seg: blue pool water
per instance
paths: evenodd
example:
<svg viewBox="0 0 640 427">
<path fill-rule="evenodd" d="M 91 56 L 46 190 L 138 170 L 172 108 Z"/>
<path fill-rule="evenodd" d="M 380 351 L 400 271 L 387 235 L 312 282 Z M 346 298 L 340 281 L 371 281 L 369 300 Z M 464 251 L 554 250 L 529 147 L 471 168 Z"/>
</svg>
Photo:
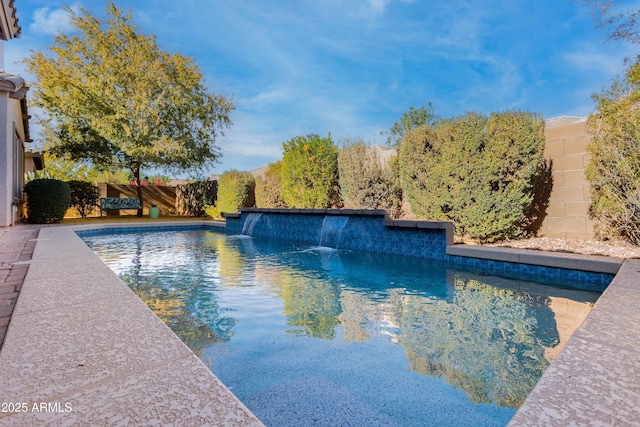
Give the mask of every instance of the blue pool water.
<svg viewBox="0 0 640 427">
<path fill-rule="evenodd" d="M 83 239 L 213 371 L 266 425 L 373 426 L 475 426 L 506 425 L 571 333 L 584 318 L 599 294 L 471 273 L 408 257 L 328 249 L 289 241 L 233 236 L 202 230 L 84 235 Z"/>
</svg>

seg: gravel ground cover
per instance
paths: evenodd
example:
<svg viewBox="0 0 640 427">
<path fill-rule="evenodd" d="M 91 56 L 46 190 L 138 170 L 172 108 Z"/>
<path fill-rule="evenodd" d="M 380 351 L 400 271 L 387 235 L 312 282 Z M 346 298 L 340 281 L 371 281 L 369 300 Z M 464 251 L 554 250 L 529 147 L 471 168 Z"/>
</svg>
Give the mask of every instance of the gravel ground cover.
<svg viewBox="0 0 640 427">
<path fill-rule="evenodd" d="M 564 239 L 537 237 L 512 241 L 505 241 L 484 245 L 487 246 L 508 247 L 522 249 L 529 249 L 559 252 L 577 253 L 582 254 L 607 256 L 621 258 L 640 258 L 640 247 L 623 241 L 604 241 Z"/>
</svg>

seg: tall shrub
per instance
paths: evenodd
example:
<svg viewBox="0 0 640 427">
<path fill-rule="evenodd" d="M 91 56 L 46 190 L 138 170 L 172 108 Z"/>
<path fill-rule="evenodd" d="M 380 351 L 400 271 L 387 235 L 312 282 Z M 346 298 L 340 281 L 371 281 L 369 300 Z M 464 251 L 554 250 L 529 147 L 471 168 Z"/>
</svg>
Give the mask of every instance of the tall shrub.
<svg viewBox="0 0 640 427">
<path fill-rule="evenodd" d="M 70 192 L 71 199 L 70 203 L 80 214 L 84 218 L 98 205 L 98 201 L 100 197 L 100 189 L 96 186 L 89 182 L 78 180 L 66 181 L 70 188 Z"/>
<path fill-rule="evenodd" d="M 24 190 L 27 195 L 27 214 L 29 222 L 34 223 L 58 223 L 63 219 L 66 212 L 70 206 L 71 198 L 71 191 L 69 185 L 62 181 L 54 179 L 35 179 L 26 184 Z"/>
<path fill-rule="evenodd" d="M 408 134 L 402 141 L 400 155 L 403 188 L 414 214 L 431 219 L 455 221 L 457 235 L 485 242 L 518 237 L 524 233 L 529 223 L 525 213 L 532 204 L 537 180 L 544 161 L 544 120 L 532 113 L 507 111 L 503 113 L 492 113 L 490 117 L 474 113 L 443 121 L 435 126 L 424 126 Z"/>
<path fill-rule="evenodd" d="M 282 144 L 284 151 L 282 162 L 282 197 L 287 206 L 295 208 L 326 208 L 340 205 L 338 181 L 337 149 L 330 137 L 324 138 L 312 134 L 307 136 L 298 136 Z"/>
<path fill-rule="evenodd" d="M 383 163 L 374 147 L 367 146 L 362 140 L 348 141 L 343 144 L 338 155 L 339 185 L 344 207 L 352 209 L 391 209 L 401 204 L 401 193 L 399 182 L 392 169 L 390 164 Z"/>
<path fill-rule="evenodd" d="M 255 204 L 255 178 L 248 172 L 244 172 L 236 170 L 225 171 L 219 178 L 218 201 L 217 207 L 221 213 L 232 213 L 239 212 L 241 207 L 253 207 Z"/>
<path fill-rule="evenodd" d="M 586 170 L 586 176 L 591 185 L 592 203 L 590 209 L 591 216 L 597 221 L 601 237 L 620 237 L 636 245 L 640 244 L 640 77 L 640 64 L 635 64 L 628 72 L 625 80 L 616 82 L 607 90 L 593 96 L 596 103 L 596 111 L 588 117 L 588 130 L 593 136 L 587 148 L 591 158 Z"/>
<path fill-rule="evenodd" d="M 217 199 L 218 186 L 218 182 L 213 180 L 202 180 L 176 186 L 176 214 L 186 216 L 201 216 L 205 211 L 205 206 L 214 205 Z"/>
<path fill-rule="evenodd" d="M 281 193 L 282 188 L 281 179 L 282 161 L 278 161 L 268 165 L 268 168 L 264 174 L 264 176 L 256 178 L 256 186 L 255 190 L 256 204 L 257 207 L 273 208 L 283 208 L 287 207 L 282 198 Z"/>
</svg>

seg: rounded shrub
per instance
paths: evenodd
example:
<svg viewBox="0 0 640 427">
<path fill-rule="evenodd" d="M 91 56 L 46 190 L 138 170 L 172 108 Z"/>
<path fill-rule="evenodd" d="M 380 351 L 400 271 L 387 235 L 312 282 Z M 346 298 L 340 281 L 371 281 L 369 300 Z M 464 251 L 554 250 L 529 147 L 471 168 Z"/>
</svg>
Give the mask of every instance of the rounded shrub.
<svg viewBox="0 0 640 427">
<path fill-rule="evenodd" d="M 220 177 L 218 183 L 218 202 L 217 206 L 220 213 L 232 213 L 239 212 L 241 207 L 253 207 L 255 204 L 255 187 L 256 185 L 254 177 L 248 172 L 243 172 L 236 170 L 231 170 L 223 173 Z"/>
<path fill-rule="evenodd" d="M 352 209 L 391 209 L 395 212 L 400 205 L 402 197 L 400 183 L 391 163 L 385 164 L 380 158 L 375 148 L 368 146 L 361 140 L 346 140 L 338 155 L 338 164 L 340 189 L 345 208 Z"/>
<path fill-rule="evenodd" d="M 281 183 L 282 187 L 281 196 L 286 205 L 293 208 L 319 208 L 340 207 L 341 203 L 339 191 L 338 172 L 338 151 L 330 136 L 322 138 L 314 134 L 304 136 L 298 136 L 282 144 L 284 151 L 281 168 Z"/>
<path fill-rule="evenodd" d="M 90 213 L 95 206 L 97 206 L 100 195 L 100 191 L 98 187 L 89 182 L 78 180 L 71 180 L 66 182 L 69 185 L 71 193 L 71 206 L 75 208 L 80 214 L 84 218 Z"/>
<path fill-rule="evenodd" d="M 531 221 L 526 215 L 533 202 L 535 190 L 544 162 L 543 152 L 545 143 L 544 122 L 539 116 L 528 112 L 507 111 L 502 113 L 493 113 L 489 116 L 473 113 L 440 122 L 434 126 L 425 125 L 405 135 L 401 145 L 400 156 L 403 189 L 414 213 L 420 217 L 436 220 L 450 220 L 455 222 L 457 236 L 469 238 L 482 242 L 516 238 L 524 234 Z"/>
<path fill-rule="evenodd" d="M 29 222 L 42 224 L 51 223 L 58 223 L 63 219 L 65 214 L 71 203 L 71 190 L 69 185 L 65 182 L 54 179 L 35 179 L 26 184 L 24 190 L 27 195 L 27 214 Z"/>
<path fill-rule="evenodd" d="M 282 161 L 278 161 L 268 165 L 268 168 L 264 174 L 264 176 L 256 178 L 256 186 L 255 191 L 256 203 L 256 207 L 275 208 L 285 208 L 287 207 L 281 196 L 282 185 L 281 182 L 281 177 Z"/>
</svg>

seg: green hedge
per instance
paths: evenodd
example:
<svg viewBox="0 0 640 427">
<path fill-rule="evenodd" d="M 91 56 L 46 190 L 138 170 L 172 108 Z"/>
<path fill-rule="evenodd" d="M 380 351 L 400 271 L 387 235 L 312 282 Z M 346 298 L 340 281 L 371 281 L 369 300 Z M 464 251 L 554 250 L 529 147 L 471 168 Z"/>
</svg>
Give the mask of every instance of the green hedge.
<svg viewBox="0 0 640 427">
<path fill-rule="evenodd" d="M 255 204 L 255 178 L 248 172 L 243 172 L 236 170 L 225 171 L 220 177 L 218 184 L 218 202 L 217 206 L 220 213 L 232 213 L 239 212 L 241 207 L 253 207 Z"/>
<path fill-rule="evenodd" d="M 442 121 L 434 126 L 423 126 L 406 135 L 402 142 L 399 156 L 403 189 L 414 213 L 427 219 L 455 221 L 457 235 L 484 242 L 514 238 L 524 234 L 530 221 L 524 214 L 532 204 L 537 181 L 544 162 L 543 154 L 545 142 L 543 119 L 531 113 L 507 111 L 503 113 L 494 113 L 489 117 L 475 113 L 469 113 L 459 117 Z"/>
<path fill-rule="evenodd" d="M 71 191 L 69 185 L 62 181 L 54 179 L 35 179 L 26 184 L 24 190 L 27 195 L 27 213 L 28 221 L 32 223 L 44 224 L 49 223 L 58 223 L 63 219 L 65 214 L 71 203 Z"/>
</svg>

